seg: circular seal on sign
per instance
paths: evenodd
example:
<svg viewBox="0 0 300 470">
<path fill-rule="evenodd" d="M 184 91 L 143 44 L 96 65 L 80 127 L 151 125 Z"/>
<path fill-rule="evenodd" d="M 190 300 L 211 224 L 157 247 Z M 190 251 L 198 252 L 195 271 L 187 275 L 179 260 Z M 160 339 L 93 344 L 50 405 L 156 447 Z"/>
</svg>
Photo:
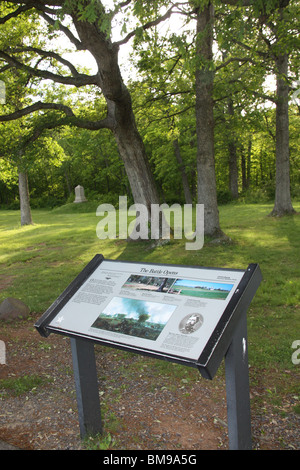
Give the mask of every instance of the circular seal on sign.
<svg viewBox="0 0 300 470">
<path fill-rule="evenodd" d="M 188 315 L 183 318 L 179 324 L 179 331 L 184 334 L 190 334 L 196 331 L 202 326 L 203 322 L 203 316 L 199 313 L 194 313 Z"/>
</svg>

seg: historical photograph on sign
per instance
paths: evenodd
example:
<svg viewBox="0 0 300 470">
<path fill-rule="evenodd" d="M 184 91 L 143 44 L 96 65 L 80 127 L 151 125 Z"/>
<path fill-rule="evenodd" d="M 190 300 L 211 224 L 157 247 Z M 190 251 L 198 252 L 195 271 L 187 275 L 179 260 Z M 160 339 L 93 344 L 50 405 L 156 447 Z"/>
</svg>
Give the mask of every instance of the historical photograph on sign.
<svg viewBox="0 0 300 470">
<path fill-rule="evenodd" d="M 201 314 L 197 313 L 193 313 L 188 315 L 183 318 L 179 325 L 179 331 L 184 334 L 189 334 L 193 333 L 199 329 L 202 326 L 203 322 L 203 317 Z"/>
<path fill-rule="evenodd" d="M 162 292 L 167 293 L 176 279 L 172 278 L 163 277 L 159 277 L 145 276 L 132 274 L 127 280 L 123 286 L 123 288 L 132 288 L 138 290 L 145 290 L 155 292 Z"/>
<path fill-rule="evenodd" d="M 123 297 L 114 297 L 103 311 L 91 326 L 98 329 L 105 330 L 155 341 L 158 337 L 176 308 L 176 305 L 172 305 L 127 298 Z"/>
<path fill-rule="evenodd" d="M 177 279 L 175 283 L 173 284 L 171 289 L 167 292 L 171 294 L 177 294 L 198 297 L 221 300 L 226 299 L 233 286 L 233 284 L 220 283 L 216 282 L 211 282 L 191 280 L 183 279 Z"/>
</svg>

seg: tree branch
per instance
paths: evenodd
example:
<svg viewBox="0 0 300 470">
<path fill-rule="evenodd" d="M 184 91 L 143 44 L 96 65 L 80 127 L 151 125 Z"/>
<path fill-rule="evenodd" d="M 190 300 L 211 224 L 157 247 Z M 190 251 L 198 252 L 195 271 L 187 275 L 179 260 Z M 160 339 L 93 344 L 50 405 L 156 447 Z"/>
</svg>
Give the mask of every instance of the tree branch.
<svg viewBox="0 0 300 470">
<path fill-rule="evenodd" d="M 129 5 L 132 1 L 133 0 L 126 0 L 122 2 L 121 3 L 116 5 L 114 10 L 111 11 L 111 18 L 113 18 L 118 14 L 121 9 Z"/>
<path fill-rule="evenodd" d="M 15 11 L 8 14 L 5 17 L 1 18 L 0 19 L 0 24 L 4 24 L 5 23 L 12 18 L 14 18 L 20 15 L 20 14 L 33 8 L 34 7 L 30 4 L 26 5 L 23 5 L 18 8 Z"/>
<path fill-rule="evenodd" d="M 37 10 L 40 11 L 40 16 L 42 16 L 46 22 L 47 22 L 52 26 L 58 26 L 59 30 L 65 34 L 68 38 L 70 42 L 74 44 L 77 50 L 85 50 L 85 48 L 79 39 L 77 39 L 69 29 L 69 28 L 63 25 L 59 22 L 58 23 L 52 18 L 43 11 L 40 9 Z"/>
<path fill-rule="evenodd" d="M 225 67 L 230 63 L 236 61 L 245 63 L 247 62 L 251 62 L 252 64 L 256 64 L 256 62 L 250 58 L 248 57 L 244 57 L 240 58 L 236 57 L 233 57 L 223 62 L 218 66 L 214 69 L 217 71 Z"/>
<path fill-rule="evenodd" d="M 166 114 L 168 115 L 157 117 L 159 118 L 149 119 L 148 125 L 147 123 L 146 125 L 146 130 L 152 123 L 157 122 L 159 122 L 165 119 L 169 119 L 175 116 L 186 113 L 189 110 L 194 108 L 194 104 L 192 105 L 187 107 L 179 111 L 175 112 L 171 114 Z"/>
<path fill-rule="evenodd" d="M 73 76 L 79 76 L 79 73 L 73 64 L 59 55 L 60 54 L 50 51 L 45 51 L 41 49 L 33 47 L 21 47 L 23 48 L 18 48 L 10 49 L 10 52 L 15 53 L 30 52 L 34 52 L 40 55 L 44 58 L 49 58 L 47 57 L 53 58 L 62 64 L 69 68 L 69 69 Z"/>
<path fill-rule="evenodd" d="M 170 92 L 163 92 L 159 95 L 155 97 L 152 97 L 148 99 L 141 105 L 137 108 L 141 108 L 143 109 L 147 104 L 155 102 L 174 96 L 187 94 L 191 94 L 193 93 L 191 89 L 187 89 L 189 90 L 185 90 Z"/>
<path fill-rule="evenodd" d="M 42 7 L 42 6 L 47 4 L 48 5 L 59 7 L 59 6 L 62 7 L 64 3 L 65 0 L 48 0 L 44 1 L 36 0 L 38 1 L 32 0 L 22 0 L 20 3 L 20 0 L 9 0 L 9 3 L 13 4 L 17 4 L 21 3 L 26 5 L 30 5 L 33 7 L 37 8 L 38 6 Z"/>
<path fill-rule="evenodd" d="M 253 51 L 253 48 L 250 46 L 249 46 L 238 40 L 233 39 L 233 42 L 239 45 L 248 51 L 251 52 Z M 264 58 L 264 59 L 268 58 L 269 54 L 266 52 L 255 50 L 254 53 Z"/>
<path fill-rule="evenodd" d="M 32 0 L 24 0 L 21 2 L 17 0 L 13 0 L 9 2 L 15 4 L 22 3 L 24 4 L 18 7 L 15 11 L 8 14 L 4 17 L 0 19 L 0 24 L 3 24 L 12 18 L 15 18 L 21 14 L 31 9 L 35 8 L 41 17 L 52 26 L 57 28 L 67 36 L 69 40 L 73 43 L 78 50 L 84 50 L 83 46 L 79 39 L 75 37 L 68 27 L 65 26 L 60 22 L 48 16 L 52 14 L 57 16 L 59 12 L 56 8 L 52 10 L 45 4 L 57 7 L 59 6 L 63 6 L 64 1 L 54 1 L 48 0 L 44 2 Z"/>
<path fill-rule="evenodd" d="M 6 72 L 5 71 L 10 69 L 11 67 L 11 66 L 7 64 L 5 65 L 4 66 L 0 68 L 0 73 Z"/>
<path fill-rule="evenodd" d="M 255 2 L 255 0 L 221 0 L 221 3 L 225 5 L 237 6 L 241 6 L 244 7 L 253 5 Z"/>
<path fill-rule="evenodd" d="M 266 127 L 269 134 L 273 140 L 275 143 L 276 141 L 276 135 L 272 131 L 269 124 L 268 118 L 265 112 L 263 115 L 263 116 L 265 119 L 266 123 Z"/>
<path fill-rule="evenodd" d="M 71 108 L 65 105 L 57 103 L 44 103 L 39 101 L 25 108 L 16 111 L 7 115 L 0 115 L 0 122 L 6 122 L 18 119 L 37 111 L 46 110 L 51 110 L 62 111 L 66 116 L 59 119 L 56 118 L 51 120 L 48 115 L 45 119 L 44 123 L 36 129 L 40 129 L 42 131 L 45 129 L 50 129 L 64 125 L 73 125 L 82 128 L 92 130 L 97 130 L 105 128 L 113 130 L 114 126 L 114 120 L 109 112 L 105 118 L 97 121 L 93 121 L 76 117 Z"/>
<path fill-rule="evenodd" d="M 127 43 L 131 38 L 135 36 L 140 29 L 146 30 L 151 28 L 151 27 L 155 26 L 169 18 L 170 18 L 173 9 L 176 5 L 175 3 L 165 14 L 160 17 L 156 18 L 155 20 L 151 21 L 132 31 L 123 39 L 114 43 L 115 45 L 120 46 Z"/>
<path fill-rule="evenodd" d="M 264 93 L 259 92 L 252 89 L 251 90 L 246 87 L 244 83 L 239 80 L 236 80 L 235 82 L 242 85 L 242 89 L 243 89 L 247 92 L 249 92 L 256 97 L 261 98 L 266 101 L 270 101 L 273 103 L 277 103 L 277 101 L 276 97 L 273 97 Z"/>
<path fill-rule="evenodd" d="M 43 103 L 39 101 L 25 108 L 16 111 L 7 115 L 0 115 L 0 121 L 4 122 L 9 121 L 15 120 L 25 116 L 39 110 L 52 109 L 63 111 L 67 116 L 74 116 L 74 114 L 72 110 L 67 106 L 62 104 L 50 103 Z"/>
<path fill-rule="evenodd" d="M 89 76 L 89 75 L 77 73 L 76 76 L 72 77 L 55 74 L 51 72 L 46 70 L 36 69 L 20 62 L 15 58 L 3 51 L 0 51 L 0 58 L 6 61 L 9 65 L 18 69 L 24 70 L 29 73 L 36 77 L 53 80 L 54 82 L 61 83 L 67 85 L 72 85 L 78 87 L 89 85 L 98 85 L 98 79 L 97 75 Z"/>
</svg>

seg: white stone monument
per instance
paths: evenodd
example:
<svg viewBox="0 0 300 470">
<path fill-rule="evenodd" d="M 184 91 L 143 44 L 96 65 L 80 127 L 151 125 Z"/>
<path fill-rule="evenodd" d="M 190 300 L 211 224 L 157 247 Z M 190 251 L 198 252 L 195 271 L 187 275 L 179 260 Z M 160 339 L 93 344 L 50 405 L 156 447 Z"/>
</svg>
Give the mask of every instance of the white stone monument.
<svg viewBox="0 0 300 470">
<path fill-rule="evenodd" d="M 78 203 L 87 202 L 87 199 L 85 198 L 84 189 L 82 186 L 78 185 L 75 189 L 75 198 L 74 203 Z"/>
</svg>

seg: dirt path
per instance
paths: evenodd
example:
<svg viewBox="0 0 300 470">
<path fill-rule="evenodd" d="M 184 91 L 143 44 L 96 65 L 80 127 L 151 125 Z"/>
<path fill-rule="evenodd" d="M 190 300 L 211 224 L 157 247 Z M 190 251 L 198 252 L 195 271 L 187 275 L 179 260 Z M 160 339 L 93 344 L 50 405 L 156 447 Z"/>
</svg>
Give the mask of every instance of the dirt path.
<svg viewBox="0 0 300 470">
<path fill-rule="evenodd" d="M 221 373 L 212 381 L 203 380 L 197 371 L 186 371 L 172 364 L 167 368 L 162 369 L 160 364 L 151 359 L 97 346 L 96 353 L 100 396 L 105 436 L 101 443 L 105 448 L 117 450 L 196 450 L 228 448 L 225 384 Z M 86 448 L 80 439 L 69 339 L 53 335 L 46 339 L 41 338 L 33 327 L 34 320 L 1 328 L 1 338 L 6 344 L 6 365 L 0 365 L 0 379 L 15 379 L 24 375 L 43 377 L 43 383 L 17 396 L 5 387 L 0 388 L 0 441 L 22 449 L 45 450 L 73 449 L 78 450 Z M 288 396 L 280 408 L 286 411 L 276 413 L 266 402 L 262 408 L 252 410 L 253 442 L 254 449 L 300 449 L 300 417 L 293 412 L 293 398 Z M 251 388 L 251 398 L 263 393 L 262 387 Z"/>
</svg>

